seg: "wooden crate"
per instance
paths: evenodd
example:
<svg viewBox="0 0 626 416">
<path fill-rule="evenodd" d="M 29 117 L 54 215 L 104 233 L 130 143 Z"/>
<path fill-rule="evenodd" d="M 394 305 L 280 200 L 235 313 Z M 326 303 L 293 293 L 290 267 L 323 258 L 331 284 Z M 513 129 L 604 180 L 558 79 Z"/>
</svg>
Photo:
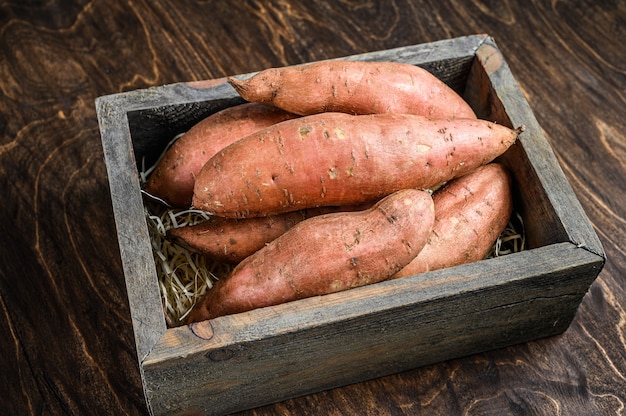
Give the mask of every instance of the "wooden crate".
<svg viewBox="0 0 626 416">
<path fill-rule="evenodd" d="M 561 333 L 568 327 L 585 293 L 604 265 L 605 255 L 599 241 L 494 40 L 483 34 L 347 57 L 356 60 L 385 60 L 412 63 L 428 69 L 462 94 L 480 116 L 511 127 L 526 126 L 517 143 L 499 159 L 512 170 L 516 182 L 515 205 L 525 224 L 528 249 L 519 253 L 319 297 L 306 299 L 176 328 L 166 328 L 140 189 L 138 160 L 152 164 L 174 135 L 184 131 L 210 113 L 243 102 L 224 79 L 189 84 L 181 83 L 101 97 L 96 102 L 137 349 L 147 399 L 154 414 L 225 414 L 454 358 Z"/>
</svg>

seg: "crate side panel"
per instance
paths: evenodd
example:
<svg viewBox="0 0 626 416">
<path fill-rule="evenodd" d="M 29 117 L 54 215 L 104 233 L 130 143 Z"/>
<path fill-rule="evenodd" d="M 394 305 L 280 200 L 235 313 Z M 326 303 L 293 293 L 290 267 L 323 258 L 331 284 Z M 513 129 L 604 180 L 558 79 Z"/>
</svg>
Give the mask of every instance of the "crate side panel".
<svg viewBox="0 0 626 416">
<path fill-rule="evenodd" d="M 551 214 L 550 219 L 555 228 L 553 232 L 560 233 L 562 228 L 568 240 L 604 258 L 605 256 L 601 243 L 571 186 L 567 180 L 555 155 L 528 103 L 513 76 L 503 56 L 493 40 L 489 39 L 476 52 L 478 66 L 484 74 L 479 76 L 487 76 L 494 93 L 483 102 L 492 104 L 492 116 L 499 117 L 498 121 L 514 127 L 525 125 L 526 131 L 520 135 L 519 144 L 523 147 L 524 159 L 529 162 L 522 171 L 531 179 L 538 182 L 538 187 L 529 189 L 542 189 L 554 214 L 550 213 L 545 204 L 541 206 L 542 214 Z M 532 195 L 523 195 L 529 199 L 525 202 L 531 211 Z M 544 225 L 537 223 L 536 231 Z M 525 178 L 519 177 L 523 186 Z M 558 220 L 558 231 L 556 231 L 556 221 L 551 220 Z M 505 115 L 500 111 L 505 109 Z"/>
<path fill-rule="evenodd" d="M 482 262 L 438 272 L 427 273 L 366 288 L 371 297 L 352 291 L 328 297 L 335 299 L 324 309 L 316 307 L 293 319 L 288 309 L 271 311 L 278 316 L 266 322 L 249 319 L 247 325 L 240 326 L 245 317 L 263 316 L 255 313 L 209 321 L 214 336 L 204 344 L 187 329 L 181 328 L 173 332 L 182 338 L 168 342 L 169 357 L 152 356 L 144 364 L 155 413 L 164 413 L 189 409 L 220 413 L 231 412 L 409 369 L 439 361 L 514 344 L 559 333 L 567 328 L 586 289 L 597 273 L 598 257 L 567 243 L 540 249 L 535 255 L 527 251 L 515 261 Z M 536 266 L 520 272 L 523 263 L 538 256 Z M 304 326 L 300 323 L 316 321 L 318 325 Z M 537 275 L 539 269 L 551 272 Z M 282 325 L 289 325 L 290 329 L 278 329 Z M 176 380 L 176 386 L 167 380 Z"/>
<path fill-rule="evenodd" d="M 144 358 L 165 333 L 166 325 L 163 313 L 148 231 L 144 217 L 144 206 L 141 198 L 139 181 L 134 164 L 131 146 L 131 141 L 123 102 L 119 102 L 118 97 L 98 98 L 96 105 L 100 127 L 101 137 L 106 164 L 120 252 L 131 313 L 139 362 Z"/>
<path fill-rule="evenodd" d="M 526 152 L 526 148 L 519 139 L 504 155 L 497 160 L 508 167 L 514 179 L 515 209 L 522 217 L 526 234 L 526 243 L 528 248 L 534 248 L 559 242 L 569 241 L 568 236 L 537 173 Z M 478 117 L 499 123 L 514 128 L 508 113 L 517 111 L 513 108 L 506 108 L 500 98 L 501 95 L 508 94 L 513 90 L 512 86 L 503 82 L 494 85 L 480 60 L 476 59 L 471 69 L 465 94 L 465 98 L 474 109 Z M 537 134 L 536 130 L 526 126 L 526 130 L 522 133 L 524 137 Z"/>
</svg>

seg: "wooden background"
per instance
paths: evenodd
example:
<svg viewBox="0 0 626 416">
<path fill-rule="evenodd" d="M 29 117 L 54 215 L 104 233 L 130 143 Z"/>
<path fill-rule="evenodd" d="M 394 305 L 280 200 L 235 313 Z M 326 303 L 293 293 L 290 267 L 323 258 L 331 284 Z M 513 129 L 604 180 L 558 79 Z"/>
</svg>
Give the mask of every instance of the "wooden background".
<svg viewBox="0 0 626 416">
<path fill-rule="evenodd" d="M 436 1 L 426 0 L 302 2 L 290 1 L 179 1 L 151 0 L 90 2 L 78 0 L 35 2 L 21 0 L 0 2 L 0 346 L 0 408 L 3 414 L 142 414 L 145 406 L 134 352 L 130 320 L 94 103 L 96 96 L 182 81 L 203 80 L 279 66 L 390 48 L 483 32 L 495 37 L 602 242 L 608 258 L 604 269 L 585 297 L 571 328 L 559 336 L 446 362 L 241 413 L 245 415 L 389 415 L 512 414 L 622 415 L 626 406 L 626 134 L 626 2 L 621 0 L 530 1 L 496 0 Z"/>
</svg>

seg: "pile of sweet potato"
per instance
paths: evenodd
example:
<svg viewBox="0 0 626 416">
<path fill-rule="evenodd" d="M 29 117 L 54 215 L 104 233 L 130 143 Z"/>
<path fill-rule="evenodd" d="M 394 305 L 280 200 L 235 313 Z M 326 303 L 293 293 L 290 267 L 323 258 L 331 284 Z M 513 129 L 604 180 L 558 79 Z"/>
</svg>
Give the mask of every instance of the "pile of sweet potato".
<svg viewBox="0 0 626 416">
<path fill-rule="evenodd" d="M 467 103 L 443 82 L 418 66 L 389 62 L 364 62 L 339 60 L 262 71 L 247 80 L 232 78 L 228 81 L 248 103 L 226 109 L 207 117 L 175 142 L 154 169 L 144 190 L 175 207 L 193 207 L 213 214 L 210 220 L 196 225 L 169 230 L 168 238 L 189 249 L 234 265 L 231 273 L 209 290 L 189 314 L 188 323 L 359 286 L 483 259 L 507 224 L 512 212 L 511 178 L 504 166 L 492 162 L 515 142 L 520 131 L 477 118 Z"/>
</svg>

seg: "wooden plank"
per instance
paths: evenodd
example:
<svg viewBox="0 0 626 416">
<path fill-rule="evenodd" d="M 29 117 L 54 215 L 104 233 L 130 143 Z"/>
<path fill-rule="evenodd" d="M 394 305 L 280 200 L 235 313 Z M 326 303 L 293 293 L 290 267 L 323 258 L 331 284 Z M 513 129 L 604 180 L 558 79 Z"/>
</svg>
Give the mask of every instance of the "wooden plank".
<svg viewBox="0 0 626 416">
<path fill-rule="evenodd" d="M 472 105 L 482 107 L 478 110 L 486 116 L 511 127 L 525 126 L 525 131 L 519 138 L 520 146 L 514 147 L 510 153 L 502 158 L 510 166 L 515 165 L 514 174 L 523 194 L 519 201 L 524 211 L 533 214 L 524 216 L 530 231 L 530 242 L 532 246 L 560 241 L 566 236 L 568 241 L 585 248 L 600 256 L 605 257 L 602 245 L 565 175 L 536 118 L 493 39 L 488 39 L 477 50 L 477 65 L 473 68 L 471 76 L 482 80 L 467 85 L 491 85 L 496 87 L 473 92 L 469 95 Z M 524 161 L 524 165 L 519 167 L 519 161 Z M 546 223 L 553 225 L 546 227 Z"/>
<path fill-rule="evenodd" d="M 98 99 L 96 104 L 104 154 L 107 166 L 110 190 L 120 252 L 128 296 L 137 351 L 139 362 L 165 333 L 166 325 L 161 305 L 161 299 L 157 284 L 157 278 L 148 229 L 144 219 L 145 212 L 140 190 L 140 184 L 131 150 L 132 146 L 124 108 L 116 99 Z"/>
<path fill-rule="evenodd" d="M 170 329 L 143 364 L 151 403 L 156 414 L 192 409 L 214 414 L 231 412 L 420 366 L 445 359 L 463 356 L 561 332 L 567 327 L 582 297 L 603 263 L 599 257 L 568 243 L 562 243 L 470 265 L 437 271 L 334 294 L 220 318 L 186 327 Z"/>
<path fill-rule="evenodd" d="M 206 104 L 197 105 L 193 103 L 206 103 L 215 100 L 225 106 L 237 99 L 232 92 L 224 91 L 226 86 L 209 89 L 190 88 L 181 83 L 149 89 L 109 95 L 97 98 L 95 103 L 106 164 L 117 233 L 132 318 L 139 361 L 143 359 L 163 335 L 166 328 L 148 229 L 145 220 L 145 214 L 138 173 L 138 161 L 143 160 L 143 153 L 135 154 L 135 145 L 140 152 L 147 147 L 155 147 L 155 142 L 164 146 L 173 138 L 165 135 L 156 135 L 157 131 L 171 131 L 169 124 L 180 127 L 180 120 L 192 113 L 197 115 L 199 107 L 211 107 Z M 141 132 L 137 141 L 131 135 L 131 128 Z M 152 129 L 138 127 L 139 125 L 157 125 Z M 144 121 L 130 125 L 130 121 L 138 119 Z M 217 111 L 219 104 L 215 104 L 211 110 Z"/>
<path fill-rule="evenodd" d="M 514 178 L 515 209 L 522 217 L 524 223 L 526 244 L 530 249 L 556 243 L 569 241 L 569 238 L 547 192 L 543 187 L 535 166 L 529 157 L 527 153 L 535 151 L 523 143 L 541 142 L 545 140 L 541 135 L 541 131 L 536 129 L 536 122 L 532 119 L 524 118 L 524 125 L 528 125 L 518 141 L 502 156 L 497 160 L 508 167 Z M 501 98 L 502 93 L 498 93 L 496 89 L 507 94 L 515 94 L 516 85 L 510 76 L 491 78 L 487 70 L 505 72 L 510 71 L 502 57 L 495 55 L 493 60 L 489 63 L 489 57 L 477 58 L 472 66 L 464 98 L 474 109 L 478 117 L 500 123 L 516 129 L 519 125 L 514 126 L 508 114 L 519 111 L 514 108 L 507 111 Z M 535 136 L 534 140 L 528 139 L 530 135 Z M 525 116 L 529 113 L 524 110 Z"/>
</svg>

